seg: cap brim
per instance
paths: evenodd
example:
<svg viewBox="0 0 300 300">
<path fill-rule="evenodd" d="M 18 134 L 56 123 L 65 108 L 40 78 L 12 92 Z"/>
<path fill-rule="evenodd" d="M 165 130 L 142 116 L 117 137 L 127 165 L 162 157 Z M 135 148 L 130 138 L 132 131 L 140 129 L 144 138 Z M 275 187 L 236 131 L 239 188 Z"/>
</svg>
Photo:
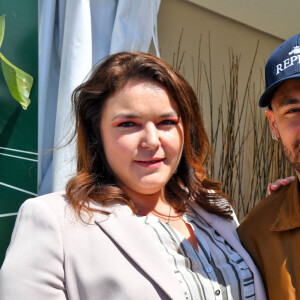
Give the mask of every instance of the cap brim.
<svg viewBox="0 0 300 300">
<path fill-rule="evenodd" d="M 273 95 L 273 94 L 278 87 L 280 85 L 286 81 L 291 79 L 300 78 L 300 73 L 299 73 L 286 77 L 285 78 L 274 83 L 265 90 L 265 91 L 260 98 L 259 102 L 259 106 L 262 107 L 266 107 L 266 106 L 270 105 Z"/>
</svg>

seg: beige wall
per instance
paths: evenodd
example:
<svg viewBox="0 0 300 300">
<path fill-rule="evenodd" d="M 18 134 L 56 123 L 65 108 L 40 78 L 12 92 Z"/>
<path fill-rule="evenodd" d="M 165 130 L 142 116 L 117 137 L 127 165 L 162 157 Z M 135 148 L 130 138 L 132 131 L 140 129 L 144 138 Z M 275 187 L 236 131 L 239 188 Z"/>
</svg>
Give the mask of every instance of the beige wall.
<svg viewBox="0 0 300 300">
<path fill-rule="evenodd" d="M 299 0 L 290 0 L 286 2 L 281 0 L 225 0 L 184 0 L 190 2 L 191 2 L 213 11 L 254 28 L 261 30 L 274 36 L 279 38 L 286 39 L 298 33 L 299 33 L 299 16 L 300 4 Z"/>
<path fill-rule="evenodd" d="M 198 46 L 200 34 L 202 36 L 201 57 L 204 62 L 208 63 L 208 36 L 210 32 L 211 46 L 212 67 L 215 86 L 216 97 L 223 83 L 223 66 L 228 67 L 228 47 L 232 47 L 234 52 L 241 55 L 241 60 L 240 69 L 242 77 L 247 75 L 251 64 L 257 42 L 260 41 L 259 49 L 255 67 L 255 77 L 259 78 L 259 73 L 270 53 L 283 41 L 271 36 L 211 12 L 191 3 L 180 0 L 162 0 L 158 16 L 158 28 L 159 46 L 162 58 L 172 64 L 173 58 L 173 54 L 177 52 L 179 37 L 183 27 L 184 31 L 181 46 L 181 52 L 185 51 L 184 59 L 183 63 L 184 67 L 181 71 L 187 79 L 191 82 L 193 81 L 192 68 L 192 56 L 196 61 L 198 54 Z M 149 50 L 154 53 L 153 47 Z"/>
<path fill-rule="evenodd" d="M 254 67 L 252 84 L 250 89 L 253 94 L 253 103 L 257 103 L 261 91 L 264 87 L 264 66 L 266 61 L 271 53 L 283 41 L 279 39 L 217 14 L 213 13 L 194 4 L 181 0 L 162 0 L 158 16 L 158 32 L 159 46 L 162 58 L 172 64 L 174 54 L 177 52 L 179 39 L 182 28 L 184 29 L 181 45 L 180 52 L 185 51 L 181 72 L 192 85 L 194 85 L 192 56 L 194 59 L 194 67 L 197 62 L 199 38 L 202 37 L 201 54 L 201 59 L 208 68 L 209 60 L 209 49 L 208 42 L 210 33 L 211 49 L 212 83 L 214 110 L 214 119 L 217 120 L 217 107 L 220 102 L 224 80 L 223 69 L 228 85 L 229 77 L 229 58 L 228 49 L 232 48 L 234 53 L 240 55 L 239 78 L 239 105 L 242 106 L 242 100 L 257 42 L 260 41 L 257 57 Z M 247 164 L 251 164 L 251 160 L 253 156 L 251 141 L 247 141 L 245 153 L 249 156 L 244 158 L 246 162 L 241 176 L 245 187 L 244 194 L 247 196 L 249 183 L 249 174 L 251 171 L 247 169 Z M 204 103 L 204 118 L 208 132 L 210 130 L 209 115 L 208 104 L 208 90 L 204 75 L 204 70 L 202 66 L 201 98 Z M 216 163 L 218 163 L 220 154 L 224 149 L 220 138 L 216 152 Z M 263 114 L 263 110 L 258 108 L 258 105 L 255 105 L 257 112 Z M 150 49 L 151 53 L 156 54 L 152 45 Z M 246 114 L 250 114 L 249 108 Z M 240 198 L 237 194 L 235 198 Z M 243 213 L 239 215 L 242 217 Z"/>
<path fill-rule="evenodd" d="M 256 46 L 259 40 L 259 46 L 253 72 L 253 84 L 255 84 L 257 100 L 261 91 L 264 87 L 264 65 L 272 51 L 283 42 L 281 40 L 269 35 L 227 18 L 213 13 L 194 4 L 181 0 L 162 0 L 158 16 L 158 32 L 159 46 L 162 58 L 173 65 L 173 57 L 177 52 L 179 40 L 182 29 L 184 29 L 180 49 L 180 53 L 185 52 L 183 62 L 180 71 L 191 84 L 194 87 L 193 67 L 192 58 L 194 59 L 194 69 L 198 69 L 196 65 L 198 54 L 200 35 L 202 39 L 201 46 L 201 59 L 208 69 L 209 61 L 209 36 L 210 34 L 211 54 L 211 60 L 213 92 L 213 98 L 216 105 L 220 102 L 222 91 L 224 84 L 224 71 L 226 80 L 229 80 L 229 48 L 231 48 L 236 55 L 240 55 L 239 78 L 239 93 L 241 97 L 245 88 Z M 207 85 L 205 81 L 204 70 L 202 66 L 202 84 L 201 82 L 204 103 L 208 102 Z M 149 52 L 156 53 L 152 45 Z"/>
</svg>

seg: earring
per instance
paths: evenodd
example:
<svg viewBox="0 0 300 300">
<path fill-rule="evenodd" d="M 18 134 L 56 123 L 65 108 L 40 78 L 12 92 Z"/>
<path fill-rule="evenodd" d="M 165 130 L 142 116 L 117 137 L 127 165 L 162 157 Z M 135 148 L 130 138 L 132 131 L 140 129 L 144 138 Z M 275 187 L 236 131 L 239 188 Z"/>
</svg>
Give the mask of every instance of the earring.
<svg viewBox="0 0 300 300">
<path fill-rule="evenodd" d="M 276 141 L 278 141 L 277 134 L 272 134 L 272 139 Z M 274 127 L 277 128 L 277 124 L 275 122 Z"/>
</svg>

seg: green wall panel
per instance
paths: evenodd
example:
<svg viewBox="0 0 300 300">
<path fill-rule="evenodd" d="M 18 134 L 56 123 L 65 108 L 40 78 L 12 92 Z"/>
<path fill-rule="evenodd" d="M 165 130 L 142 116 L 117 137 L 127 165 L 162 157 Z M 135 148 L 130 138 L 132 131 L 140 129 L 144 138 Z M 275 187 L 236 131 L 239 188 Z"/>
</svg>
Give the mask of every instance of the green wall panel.
<svg viewBox="0 0 300 300">
<path fill-rule="evenodd" d="M 10 241 L 11 236 L 11 232 L 12 232 L 16 217 L 15 216 L 11 216 L 11 217 L 0 218 L 0 229 L 1 243 L 1 247 L 3 247 L 5 244 L 5 250 Z M 1 251 L 1 257 L 0 255 L 1 263 L 1 265 L 4 258 L 5 252 L 3 251 Z M 2 245 L 3 242 L 3 246 Z"/>
<path fill-rule="evenodd" d="M 38 0 L 28 0 L 24 1 L 16 0 L 0 0 L 0 15 L 6 14 L 6 26 L 4 40 L 0 51 L 15 65 L 33 76 L 34 80 L 34 84 L 30 95 L 31 103 L 26 111 L 23 110 L 18 102 L 12 98 L 7 87 L 1 69 L 0 74 L 0 264 L 1 266 L 8 245 L 18 209 L 25 200 L 37 194 L 37 150 L 38 118 Z"/>
</svg>

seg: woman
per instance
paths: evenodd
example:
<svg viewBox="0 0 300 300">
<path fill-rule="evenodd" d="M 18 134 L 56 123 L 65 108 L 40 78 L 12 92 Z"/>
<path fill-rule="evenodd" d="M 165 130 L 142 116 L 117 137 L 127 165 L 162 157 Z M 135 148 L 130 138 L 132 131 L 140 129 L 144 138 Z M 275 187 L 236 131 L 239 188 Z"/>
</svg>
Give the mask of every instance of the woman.
<svg viewBox="0 0 300 300">
<path fill-rule="evenodd" d="M 76 132 L 78 139 L 78 171 L 76 176 L 69 181 L 65 192 L 51 194 L 28 200 L 22 206 L 19 212 L 11 242 L 1 272 L 1 299 L 162 299 L 266 299 L 261 278 L 252 260 L 240 244 L 236 233 L 237 221 L 227 196 L 222 193 L 220 184 L 206 178 L 203 163 L 210 149 L 196 95 L 183 77 L 167 63 L 148 54 L 124 52 L 110 56 L 94 70 L 89 79 L 77 88 L 72 95 L 76 120 Z"/>
</svg>

